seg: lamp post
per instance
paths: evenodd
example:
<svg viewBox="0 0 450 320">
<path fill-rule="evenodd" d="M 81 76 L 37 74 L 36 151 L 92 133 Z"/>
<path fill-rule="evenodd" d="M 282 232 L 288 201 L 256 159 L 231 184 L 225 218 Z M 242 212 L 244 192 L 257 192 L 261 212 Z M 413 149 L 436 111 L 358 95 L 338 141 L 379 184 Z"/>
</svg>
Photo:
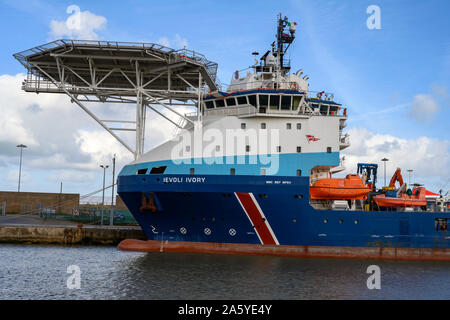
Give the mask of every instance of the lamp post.
<svg viewBox="0 0 450 320">
<path fill-rule="evenodd" d="M 413 169 L 408 169 L 407 171 L 409 175 L 408 179 L 409 181 L 408 182 L 408 186 L 412 185 L 411 184 L 411 172 L 413 172 Z"/>
<path fill-rule="evenodd" d="M 16 147 L 20 148 L 20 158 L 19 173 L 18 188 L 18 192 L 20 192 L 21 173 L 22 159 L 22 155 L 24 147 L 25 148 L 27 148 L 27 146 L 23 144 L 19 144 L 21 145 L 17 145 Z"/>
<path fill-rule="evenodd" d="M 103 185 L 102 200 L 101 217 L 101 225 L 103 225 L 103 219 L 104 209 L 104 205 L 105 187 L 105 178 L 106 170 L 109 166 L 108 165 L 104 166 L 105 165 L 100 165 L 101 169 L 102 167 L 104 172 L 103 177 Z"/>
<path fill-rule="evenodd" d="M 114 195 L 115 177 L 115 164 L 116 156 L 114 153 L 113 160 L 113 164 L 112 171 L 113 169 L 112 176 L 112 188 L 111 201 L 110 218 L 110 224 L 112 227 L 113 223 L 114 205 Z"/>
<path fill-rule="evenodd" d="M 384 158 L 380 160 L 384 162 L 384 186 L 386 186 L 386 162 L 390 160 L 386 158 Z"/>
</svg>

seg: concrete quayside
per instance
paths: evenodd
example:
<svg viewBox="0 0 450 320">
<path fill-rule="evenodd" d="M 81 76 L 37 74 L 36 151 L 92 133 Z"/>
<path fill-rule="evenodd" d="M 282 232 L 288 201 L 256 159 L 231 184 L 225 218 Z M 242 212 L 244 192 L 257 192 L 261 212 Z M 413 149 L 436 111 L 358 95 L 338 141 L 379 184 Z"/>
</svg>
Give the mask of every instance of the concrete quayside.
<svg viewBox="0 0 450 320">
<path fill-rule="evenodd" d="M 27 215 L 23 216 L 19 215 L 9 215 L 5 216 L 0 216 L 0 243 L 44 244 L 71 245 L 116 245 L 125 239 L 137 239 L 146 240 L 147 238 L 139 226 L 111 226 L 89 225 L 78 224 L 70 221 L 62 221 L 55 219 L 43 219 L 36 216 Z"/>
</svg>

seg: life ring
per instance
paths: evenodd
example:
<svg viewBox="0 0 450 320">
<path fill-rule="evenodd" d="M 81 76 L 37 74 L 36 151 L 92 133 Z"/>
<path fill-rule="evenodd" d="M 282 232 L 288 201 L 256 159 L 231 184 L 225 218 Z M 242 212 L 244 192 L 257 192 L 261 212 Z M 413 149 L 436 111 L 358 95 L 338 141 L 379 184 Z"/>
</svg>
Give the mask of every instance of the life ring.
<svg viewBox="0 0 450 320">
<path fill-rule="evenodd" d="M 297 83 L 295 82 L 291 82 L 290 85 L 290 89 L 292 89 L 296 90 L 297 88 Z"/>
</svg>

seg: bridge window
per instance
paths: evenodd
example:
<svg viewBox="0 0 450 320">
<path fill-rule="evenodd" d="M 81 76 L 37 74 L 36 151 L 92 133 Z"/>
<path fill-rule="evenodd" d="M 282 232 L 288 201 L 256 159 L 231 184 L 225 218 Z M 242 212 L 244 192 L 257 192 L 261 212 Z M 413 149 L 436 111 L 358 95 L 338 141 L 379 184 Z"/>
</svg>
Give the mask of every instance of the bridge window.
<svg viewBox="0 0 450 320">
<path fill-rule="evenodd" d="M 236 101 L 234 97 L 230 98 L 227 98 L 226 100 L 227 106 L 234 106 L 236 105 Z"/>
<path fill-rule="evenodd" d="M 247 97 L 245 96 L 240 96 L 242 97 L 237 97 L 237 101 L 239 105 L 243 105 L 248 104 L 247 99 Z"/>
<path fill-rule="evenodd" d="M 205 101 L 205 105 L 207 109 L 210 109 L 214 108 L 214 105 L 213 101 Z"/>
<path fill-rule="evenodd" d="M 339 111 L 339 108 L 336 106 L 330 106 L 330 114 L 333 115 L 337 115 Z"/>
<path fill-rule="evenodd" d="M 161 166 L 157 167 L 153 167 L 150 172 L 150 174 L 163 174 L 165 171 L 167 167 L 168 166 Z"/>
<path fill-rule="evenodd" d="M 241 123 L 241 129 L 244 129 L 242 130 L 246 129 L 246 123 Z"/>
<path fill-rule="evenodd" d="M 292 127 L 291 123 L 287 123 L 286 125 L 286 129 L 289 130 L 291 130 L 291 126 Z"/>
<path fill-rule="evenodd" d="M 281 99 L 281 110 L 290 110 L 291 108 L 291 96 L 282 96 Z"/>
<path fill-rule="evenodd" d="M 262 107 L 266 107 L 268 106 L 269 96 L 267 95 L 259 95 L 259 106 Z"/>
<path fill-rule="evenodd" d="M 293 106 L 292 104 L 293 110 L 296 110 L 298 107 L 301 100 L 301 96 L 294 95 L 293 98 Z"/>
<path fill-rule="evenodd" d="M 218 99 L 220 100 L 216 100 L 216 107 L 225 107 L 225 103 L 224 99 Z"/>
<path fill-rule="evenodd" d="M 301 146 L 297 146 L 297 153 L 301 153 Z"/>
<path fill-rule="evenodd" d="M 270 98 L 270 104 L 269 102 L 270 109 L 274 109 L 275 110 L 279 109 L 280 100 L 280 96 L 278 95 L 271 95 Z"/>
<path fill-rule="evenodd" d="M 296 124 L 297 130 L 301 130 L 301 123 L 298 123 Z"/>
<path fill-rule="evenodd" d="M 329 106 L 327 105 L 322 104 L 320 107 L 320 113 L 323 115 L 328 115 L 328 110 Z"/>
<path fill-rule="evenodd" d="M 146 174 L 146 173 L 148 169 L 146 168 L 144 169 L 139 169 L 137 172 L 138 175 Z"/>
<path fill-rule="evenodd" d="M 266 129 L 266 123 L 261 123 L 261 129 Z"/>
<path fill-rule="evenodd" d="M 257 102 L 256 95 L 250 95 L 249 97 L 248 95 L 249 104 L 254 106 L 255 107 L 257 106 Z"/>
<path fill-rule="evenodd" d="M 331 147 L 327 147 L 327 153 L 331 153 L 332 152 L 332 148 Z"/>
</svg>

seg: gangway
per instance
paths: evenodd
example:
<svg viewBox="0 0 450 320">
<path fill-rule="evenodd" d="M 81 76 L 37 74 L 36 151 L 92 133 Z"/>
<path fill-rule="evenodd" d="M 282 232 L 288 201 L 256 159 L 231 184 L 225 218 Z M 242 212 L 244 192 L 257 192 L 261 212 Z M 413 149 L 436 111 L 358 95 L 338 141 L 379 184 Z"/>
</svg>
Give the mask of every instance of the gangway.
<svg viewBox="0 0 450 320">
<path fill-rule="evenodd" d="M 193 121 L 174 109 L 180 105 L 197 107 L 198 120 L 201 121 L 202 112 L 201 105 L 202 96 L 206 92 L 216 93 L 219 89 L 217 77 L 217 63 L 207 60 L 203 54 L 187 49 L 176 50 L 157 44 L 108 41 L 58 40 L 14 54 L 14 56 L 27 70 L 27 77 L 22 84 L 22 89 L 27 92 L 65 94 L 95 120 L 137 158 L 141 156 L 144 150 L 145 121 L 147 108 L 155 112 L 179 128 L 179 122 L 174 121 L 155 107 L 160 106 L 172 112 L 185 121 L 193 124 Z M 136 121 L 124 120 L 100 120 L 87 106 L 87 102 L 118 103 L 136 104 Z M 134 150 L 114 132 L 119 130 L 136 131 L 136 146 Z M 135 128 L 113 128 L 108 126 L 107 122 L 126 123 L 133 123 Z"/>
</svg>

